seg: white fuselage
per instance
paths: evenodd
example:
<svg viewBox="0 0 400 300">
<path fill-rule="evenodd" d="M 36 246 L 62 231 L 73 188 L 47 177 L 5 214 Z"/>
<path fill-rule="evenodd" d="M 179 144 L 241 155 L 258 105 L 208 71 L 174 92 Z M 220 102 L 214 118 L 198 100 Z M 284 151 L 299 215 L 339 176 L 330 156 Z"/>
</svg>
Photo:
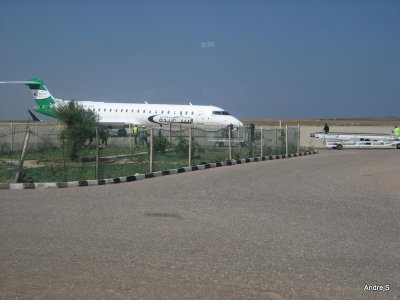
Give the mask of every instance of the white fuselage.
<svg viewBox="0 0 400 300">
<path fill-rule="evenodd" d="M 99 122 L 105 125 L 123 125 L 134 124 L 148 126 L 162 124 L 176 123 L 200 125 L 227 126 L 231 124 L 236 127 L 244 125 L 240 121 L 219 107 L 213 106 L 191 105 L 152 104 L 126 103 L 96 102 L 94 101 L 76 101 L 86 109 L 91 110 L 99 116 Z"/>
</svg>

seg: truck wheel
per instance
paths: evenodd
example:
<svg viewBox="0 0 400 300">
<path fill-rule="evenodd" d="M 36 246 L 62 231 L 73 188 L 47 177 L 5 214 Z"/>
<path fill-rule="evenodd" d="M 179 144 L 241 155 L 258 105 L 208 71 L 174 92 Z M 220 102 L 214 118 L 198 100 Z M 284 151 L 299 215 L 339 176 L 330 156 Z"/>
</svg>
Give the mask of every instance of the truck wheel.
<svg viewBox="0 0 400 300">
<path fill-rule="evenodd" d="M 123 137 L 127 135 L 127 133 L 125 129 L 123 128 L 119 129 L 118 128 L 117 134 L 118 136 Z"/>
<path fill-rule="evenodd" d="M 344 147 L 340 144 L 339 143 L 336 147 L 337 150 L 342 150 L 343 148 Z"/>
<path fill-rule="evenodd" d="M 396 147 L 398 149 L 400 149 L 400 144 L 397 144 Z"/>
</svg>

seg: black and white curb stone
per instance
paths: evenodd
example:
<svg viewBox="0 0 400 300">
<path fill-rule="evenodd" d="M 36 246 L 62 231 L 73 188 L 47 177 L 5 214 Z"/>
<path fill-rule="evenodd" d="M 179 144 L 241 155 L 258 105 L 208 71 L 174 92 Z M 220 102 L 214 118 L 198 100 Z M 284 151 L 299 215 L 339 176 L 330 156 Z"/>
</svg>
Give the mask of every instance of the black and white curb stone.
<svg viewBox="0 0 400 300">
<path fill-rule="evenodd" d="M 132 175 L 124 177 L 120 177 L 108 179 L 91 180 L 87 180 L 67 182 L 57 182 L 35 183 L 16 183 L 0 184 L 0 189 L 38 189 L 57 188 L 80 187 L 113 184 L 136 181 L 144 179 L 162 176 L 182 173 L 213 168 L 254 162 L 298 157 L 316 154 L 319 152 L 314 150 L 315 151 L 297 153 L 284 155 L 280 155 L 266 156 L 235 160 L 229 160 L 221 162 L 204 164 L 185 167 L 143 174 Z"/>
</svg>

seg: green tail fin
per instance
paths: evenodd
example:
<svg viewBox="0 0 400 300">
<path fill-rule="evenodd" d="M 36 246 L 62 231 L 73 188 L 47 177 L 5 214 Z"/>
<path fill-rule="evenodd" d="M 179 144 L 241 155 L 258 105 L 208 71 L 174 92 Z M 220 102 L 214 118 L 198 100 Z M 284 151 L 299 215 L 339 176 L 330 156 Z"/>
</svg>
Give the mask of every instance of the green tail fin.
<svg viewBox="0 0 400 300">
<path fill-rule="evenodd" d="M 30 78 L 25 84 L 29 87 L 37 105 L 35 109 L 39 113 L 50 116 L 55 117 L 56 114 L 54 110 L 56 102 L 53 97 L 47 89 L 42 80 L 38 78 Z"/>
</svg>

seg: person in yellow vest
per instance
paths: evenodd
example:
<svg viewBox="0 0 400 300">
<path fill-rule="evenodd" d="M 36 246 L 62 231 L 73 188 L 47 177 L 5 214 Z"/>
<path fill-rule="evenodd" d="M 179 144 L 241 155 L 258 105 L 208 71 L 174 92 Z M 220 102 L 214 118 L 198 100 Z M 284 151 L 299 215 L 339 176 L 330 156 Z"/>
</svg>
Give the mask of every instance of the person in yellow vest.
<svg viewBox="0 0 400 300">
<path fill-rule="evenodd" d="M 392 130 L 393 133 L 396 137 L 400 137 L 400 127 L 399 129 L 397 125 L 395 125 L 395 127 L 393 131 Z"/>
<path fill-rule="evenodd" d="M 132 130 L 132 132 L 134 139 L 134 144 L 137 145 L 137 141 L 139 130 L 138 126 L 135 124 Z"/>
</svg>

